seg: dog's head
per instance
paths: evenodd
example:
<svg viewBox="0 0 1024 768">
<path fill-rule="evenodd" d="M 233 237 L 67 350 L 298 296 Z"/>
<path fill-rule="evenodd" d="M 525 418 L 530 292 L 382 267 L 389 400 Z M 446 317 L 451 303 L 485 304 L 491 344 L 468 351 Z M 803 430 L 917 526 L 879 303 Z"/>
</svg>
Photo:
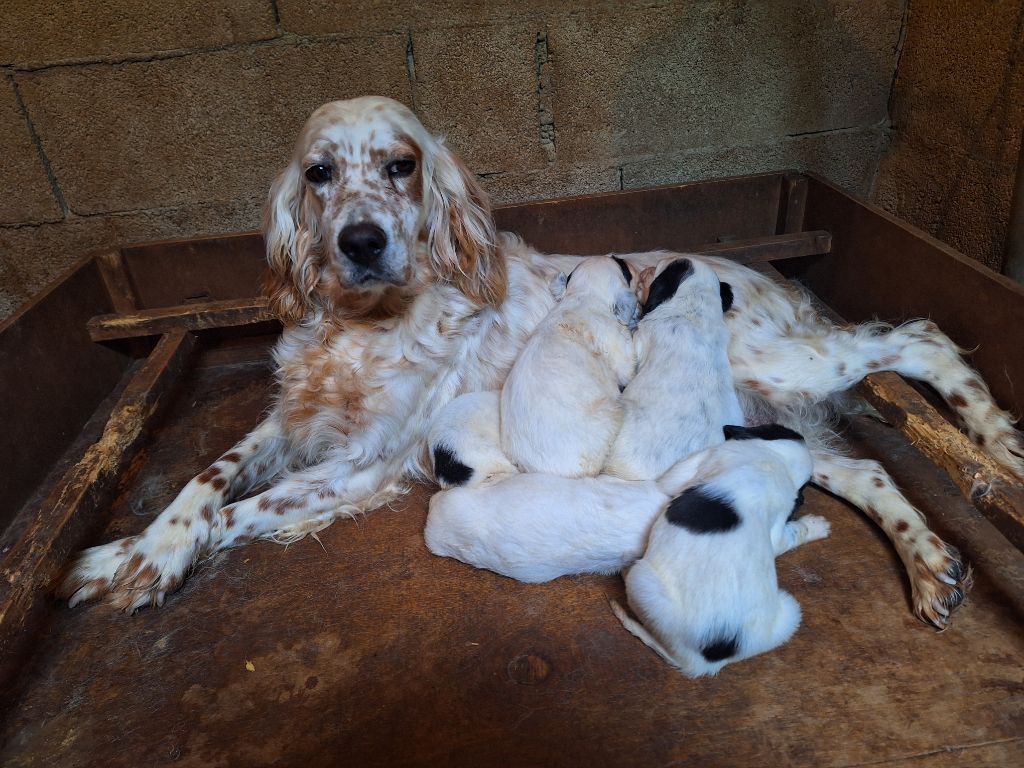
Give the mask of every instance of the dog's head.
<svg viewBox="0 0 1024 768">
<path fill-rule="evenodd" d="M 441 141 L 430 135 L 406 106 L 385 97 L 365 97 L 325 104 L 313 113 L 299 135 L 291 162 L 272 184 L 263 224 L 269 270 L 266 288 L 273 310 L 287 323 L 294 323 L 315 312 L 344 317 L 395 315 L 430 283 L 449 282 L 480 306 L 501 304 L 507 291 L 504 262 L 495 249 L 495 231 L 488 198 L 475 179 Z"/>
</svg>

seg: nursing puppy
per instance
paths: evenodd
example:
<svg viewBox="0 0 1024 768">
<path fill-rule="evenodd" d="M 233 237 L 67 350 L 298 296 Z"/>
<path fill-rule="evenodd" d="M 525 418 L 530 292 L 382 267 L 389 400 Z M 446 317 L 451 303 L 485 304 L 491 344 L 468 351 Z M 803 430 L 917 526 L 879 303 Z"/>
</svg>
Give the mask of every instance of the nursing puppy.
<svg viewBox="0 0 1024 768">
<path fill-rule="evenodd" d="M 619 259 L 601 256 L 584 259 L 564 281 L 556 280 L 553 291 L 562 298 L 537 327 L 512 368 L 501 392 L 501 445 L 508 458 L 523 471 L 542 472 L 568 477 L 594 476 L 601 470 L 623 418 L 619 394 L 634 374 L 635 364 L 631 330 L 639 311 L 628 266 Z"/>
<path fill-rule="evenodd" d="M 723 315 L 732 305 L 731 287 L 720 283 L 714 271 L 703 262 L 685 259 L 665 259 L 657 265 L 634 340 L 638 363 L 637 374 L 622 393 L 623 422 L 603 471 L 623 479 L 646 480 L 659 477 L 680 459 L 721 442 L 725 424 L 743 424 L 744 416 L 734 385 L 728 357 L 729 332 Z"/>
<path fill-rule="evenodd" d="M 500 393 L 495 391 L 462 394 L 448 404 L 437 416 L 427 436 L 427 441 L 434 477 L 442 488 L 478 486 L 491 480 L 517 471 L 501 450 L 499 432 L 499 413 Z"/>
<path fill-rule="evenodd" d="M 670 473 L 690 474 L 687 490 L 672 500 L 653 523 L 644 556 L 626 573 L 627 602 L 640 621 L 634 620 L 614 601 L 611 607 L 627 629 L 690 677 L 716 674 L 724 665 L 773 649 L 790 639 L 800 623 L 800 606 L 792 596 L 778 588 L 774 557 L 806 542 L 828 536 L 830 523 L 817 515 L 786 521 L 802 500 L 800 489 L 810 479 L 813 461 L 800 435 L 775 424 L 756 428 L 725 427 L 727 441 L 677 464 Z"/>
<path fill-rule="evenodd" d="M 657 481 L 635 482 L 604 476 L 573 479 L 543 473 L 518 473 L 478 487 L 459 487 L 437 493 L 431 498 L 424 536 L 428 549 L 436 555 L 455 558 L 468 564 L 528 583 L 544 582 L 566 575 L 587 573 L 616 574 L 643 554 L 653 519 L 693 480 L 693 462 L 686 459 Z"/>
</svg>

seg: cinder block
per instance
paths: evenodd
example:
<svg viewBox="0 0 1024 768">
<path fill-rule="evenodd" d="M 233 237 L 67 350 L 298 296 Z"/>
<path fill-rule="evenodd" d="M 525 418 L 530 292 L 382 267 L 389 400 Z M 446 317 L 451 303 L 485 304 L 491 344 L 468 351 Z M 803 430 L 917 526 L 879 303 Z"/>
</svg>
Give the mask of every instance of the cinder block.
<svg viewBox="0 0 1024 768">
<path fill-rule="evenodd" d="M 1012 65 L 1024 52 L 1019 32 L 1020 5 L 1011 3 L 971 3 L 969 12 L 956 14 L 956 24 L 950 24 L 950 7 L 943 3 L 914 3 L 892 101 L 893 122 L 896 130 L 892 146 L 881 162 L 877 196 L 878 204 L 997 271 L 1002 266 L 1017 154 L 1024 125 L 1024 69 Z"/>
<path fill-rule="evenodd" d="M 495 205 L 619 190 L 619 171 L 617 167 L 563 167 L 550 166 L 543 169 L 526 172 L 511 172 L 481 179 L 482 184 L 487 191 Z"/>
<path fill-rule="evenodd" d="M 476 173 L 491 173 L 529 170 L 547 165 L 550 157 L 541 144 L 541 118 L 538 113 L 537 74 L 537 57 L 538 24 L 522 23 L 496 26 L 470 27 L 417 33 L 413 36 L 417 109 L 422 120 L 430 130 L 447 136 L 449 146 L 459 154 Z"/>
<path fill-rule="evenodd" d="M 885 140 L 884 132 L 879 127 L 855 131 L 842 131 L 754 144 L 700 149 L 677 154 L 661 156 L 623 165 L 623 184 L 626 189 L 773 171 L 793 168 L 819 173 L 852 192 L 863 195 L 869 195 Z"/>
<path fill-rule="evenodd" d="M 160 51 L 220 46 L 272 38 L 277 35 L 271 3 L 266 0 L 222 0 L 213 4 L 202 0 L 177 0 L 170 2 L 155 0 L 61 0 L 57 2 L 41 2 L 37 0 L 10 0 L 4 7 L 4 23 L 0 25 L 0 50 L 3 64 L 34 67 L 57 62 L 143 55 Z"/>
<path fill-rule="evenodd" d="M 636 0 L 630 4 L 619 0 L 405 0 L 401 2 L 381 2 L 377 0 L 353 0 L 344 3 L 333 0 L 276 0 L 282 28 L 289 32 L 313 36 L 327 33 L 364 34 L 411 28 L 415 30 L 438 29 L 467 25 L 474 25 L 578 12 L 588 8 L 612 8 L 630 5 L 650 5 L 650 0 Z"/>
<path fill-rule="evenodd" d="M 1014 166 L 988 163 L 981 158 L 967 156 L 950 148 L 909 141 L 898 134 L 890 152 L 883 161 L 875 199 L 880 206 L 997 271 L 1001 270 L 1005 255 L 1008 215 L 1014 180 Z"/>
<path fill-rule="evenodd" d="M 82 217 L 72 217 L 62 222 L 10 229 L 0 229 L 0 252 L 7 266 L 15 276 L 9 284 L 20 288 L 21 299 L 30 297 L 77 260 L 95 250 L 143 241 L 238 232 L 257 229 L 261 221 L 262 195 L 227 203 L 191 205 L 179 208 L 114 215 Z M 12 296 L 19 296 L 5 283 L 0 286 Z"/>
<path fill-rule="evenodd" d="M 0 86 L 0 154 L 4 159 L 0 169 L 0 189 L 5 191 L 0 197 L 0 224 L 54 221 L 61 217 L 61 212 L 54 197 L 40 157 L 30 135 L 28 124 L 17 103 L 11 83 L 3 82 Z"/>
<path fill-rule="evenodd" d="M 825 130 L 872 125 L 885 120 L 902 14 L 899 0 L 872 0 L 860 3 L 812 0 L 765 3 L 737 3 L 720 0 L 606 13 L 585 13 L 569 16 L 550 29 L 549 41 L 554 61 L 555 121 L 560 159 L 576 162 L 605 158 L 635 159 L 683 149 L 746 143 Z"/>
<path fill-rule="evenodd" d="M 287 162 L 298 130 L 313 109 L 327 101 L 375 92 L 410 103 L 404 36 L 383 37 L 306 45 L 271 45 L 116 66 L 100 65 L 58 69 L 18 75 L 26 103 L 72 211 L 85 214 L 174 206 L 207 200 L 226 201 L 268 189 L 272 176 Z"/>
</svg>

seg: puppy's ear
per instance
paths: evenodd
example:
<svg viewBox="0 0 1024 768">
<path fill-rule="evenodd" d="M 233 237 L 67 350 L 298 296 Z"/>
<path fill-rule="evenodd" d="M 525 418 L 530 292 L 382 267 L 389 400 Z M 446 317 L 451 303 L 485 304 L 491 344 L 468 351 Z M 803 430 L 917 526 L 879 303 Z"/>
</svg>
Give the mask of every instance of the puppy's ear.
<svg viewBox="0 0 1024 768">
<path fill-rule="evenodd" d="M 565 273 L 560 271 L 552 280 L 549 287 L 552 294 L 556 300 L 561 299 L 566 290 L 568 282 L 568 275 Z"/>
<path fill-rule="evenodd" d="M 722 309 L 723 313 L 727 312 L 732 308 L 734 300 L 733 290 L 730 284 L 724 282 L 720 282 L 720 293 L 722 304 Z"/>
<path fill-rule="evenodd" d="M 308 198 L 299 164 L 293 161 L 273 182 L 265 208 L 263 228 L 268 269 L 264 279 L 264 289 L 269 301 L 271 311 L 287 325 L 300 322 L 314 307 L 313 293 L 320 279 L 321 251 L 321 230 L 318 210 L 314 201 Z"/>
<path fill-rule="evenodd" d="M 618 321 L 632 330 L 636 327 L 640 312 L 638 302 L 635 295 L 632 291 L 622 290 L 617 297 L 613 306 L 613 313 Z"/>
<path fill-rule="evenodd" d="M 625 260 L 616 256 L 612 256 L 612 258 L 619 266 L 627 285 L 631 285 L 632 281 L 632 273 L 629 266 Z"/>
<path fill-rule="evenodd" d="M 432 147 L 424 148 L 425 200 L 426 230 L 431 262 L 436 274 L 456 285 L 465 295 L 480 305 L 498 306 L 503 302 L 507 291 L 507 279 L 504 257 L 495 246 L 496 232 L 488 197 L 476 179 L 455 155 L 436 139 Z"/>
<path fill-rule="evenodd" d="M 675 294 L 681 282 L 693 273 L 693 266 L 689 259 L 683 258 L 670 263 L 652 282 L 643 309 L 645 315 L 657 308 L 660 304 L 672 298 Z"/>
</svg>

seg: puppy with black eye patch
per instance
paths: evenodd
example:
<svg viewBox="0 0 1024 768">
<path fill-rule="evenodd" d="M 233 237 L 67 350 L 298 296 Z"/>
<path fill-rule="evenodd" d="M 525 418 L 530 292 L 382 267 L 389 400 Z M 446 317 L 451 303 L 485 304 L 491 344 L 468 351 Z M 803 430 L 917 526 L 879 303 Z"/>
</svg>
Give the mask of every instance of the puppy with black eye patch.
<svg viewBox="0 0 1024 768">
<path fill-rule="evenodd" d="M 613 602 L 612 609 L 627 629 L 688 676 L 715 675 L 723 666 L 762 653 L 785 643 L 799 626 L 801 614 L 797 600 L 778 587 L 774 557 L 809 541 L 828 537 L 830 526 L 824 518 L 810 515 L 788 521 L 802 497 L 799 490 L 811 478 L 812 458 L 800 434 L 776 425 L 754 428 L 726 426 L 726 441 L 677 463 L 659 483 L 686 487 L 653 522 L 643 557 L 631 567 L 625 578 L 628 602 L 638 621 Z"/>
<path fill-rule="evenodd" d="M 623 479 L 644 480 L 658 478 L 679 460 L 722 441 L 723 425 L 743 423 L 744 417 L 735 389 L 728 354 L 729 334 L 723 313 L 732 305 L 732 292 L 728 284 L 720 283 L 714 271 L 703 262 L 684 259 L 666 259 L 657 264 L 634 340 L 638 362 L 637 373 L 622 394 L 623 420 L 603 472 Z"/>
<path fill-rule="evenodd" d="M 640 311 L 628 267 L 620 260 L 603 256 L 584 259 L 568 277 L 559 274 L 551 288 L 559 302 L 538 326 L 511 369 L 501 393 L 501 447 L 510 460 L 523 471 L 547 473 L 567 477 L 587 477 L 599 473 L 623 418 L 619 394 L 636 371 L 631 329 Z"/>
<path fill-rule="evenodd" d="M 499 409 L 500 393 L 496 391 L 463 394 L 456 398 L 438 414 L 428 434 L 427 443 L 435 479 L 442 488 L 474 487 L 518 471 L 501 450 L 499 432 Z"/>
</svg>

